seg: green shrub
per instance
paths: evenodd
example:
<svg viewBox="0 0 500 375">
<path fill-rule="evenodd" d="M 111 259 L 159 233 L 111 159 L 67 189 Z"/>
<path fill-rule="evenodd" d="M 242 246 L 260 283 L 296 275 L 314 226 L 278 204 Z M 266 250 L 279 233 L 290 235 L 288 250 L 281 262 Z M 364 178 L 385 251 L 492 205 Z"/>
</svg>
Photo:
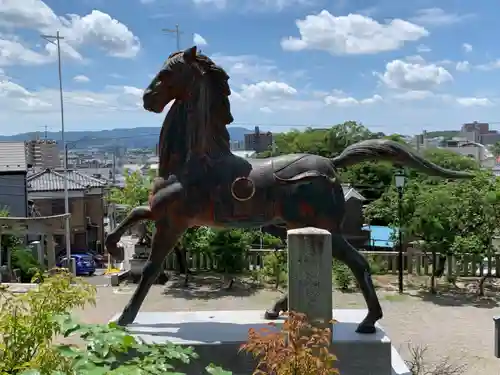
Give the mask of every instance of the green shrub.
<svg viewBox="0 0 500 375">
<path fill-rule="evenodd" d="M 351 271 L 344 263 L 334 260 L 332 266 L 332 273 L 333 281 L 335 286 L 342 291 L 348 291 L 352 285 L 354 280 L 354 276 L 353 276 Z"/>
<path fill-rule="evenodd" d="M 208 253 L 212 255 L 216 260 L 217 264 L 217 271 L 228 273 L 233 273 L 240 272 L 247 268 L 247 251 L 251 242 L 251 238 L 249 234 L 242 230 L 233 229 L 231 230 L 216 230 L 213 235 L 209 238 L 208 249 Z"/>
<path fill-rule="evenodd" d="M 95 288 L 65 272 L 61 272 L 44 280 L 40 285 L 24 294 L 13 294 L 6 288 L 0 289 L 0 374 L 17 374 L 26 369 L 37 368 L 44 374 L 48 374 L 57 366 L 63 366 L 67 364 L 52 345 L 53 338 L 61 332 L 61 327 L 54 318 L 61 314 L 69 313 L 74 307 L 81 307 L 88 303 L 95 303 Z"/>
<path fill-rule="evenodd" d="M 40 271 L 40 265 L 37 259 L 34 257 L 31 249 L 19 248 L 15 248 L 12 252 L 12 269 L 20 269 L 21 277 L 21 281 L 26 283 L 31 281 L 35 274 Z"/>
<path fill-rule="evenodd" d="M 388 271 L 388 263 L 387 258 L 375 255 L 367 255 L 365 257 L 368 262 L 370 266 L 371 272 L 373 275 L 377 275 L 386 274 Z"/>
<path fill-rule="evenodd" d="M 172 344 L 162 345 L 148 345 L 131 336 L 126 330 L 112 323 L 106 325 L 82 324 L 75 322 L 71 317 L 70 313 L 73 308 L 95 303 L 95 288 L 81 279 L 75 277 L 63 270 L 59 270 L 54 276 L 36 275 L 42 283 L 24 294 L 10 293 L 7 287 L 0 289 L 0 375 L 69 375 L 176 374 L 175 365 L 181 362 L 187 362 L 197 356 L 191 348 L 181 348 Z M 57 335 L 65 336 L 78 335 L 84 341 L 84 345 L 77 346 L 69 345 L 58 345 L 53 342 Z M 209 373 L 216 375 L 228 375 L 232 374 L 212 365 Z"/>
<path fill-rule="evenodd" d="M 287 282 L 287 251 L 276 251 L 274 252 L 270 252 L 263 257 L 262 263 L 262 267 L 259 271 L 264 282 L 270 284 L 274 285 L 276 288 L 280 286 L 286 286 Z"/>
</svg>

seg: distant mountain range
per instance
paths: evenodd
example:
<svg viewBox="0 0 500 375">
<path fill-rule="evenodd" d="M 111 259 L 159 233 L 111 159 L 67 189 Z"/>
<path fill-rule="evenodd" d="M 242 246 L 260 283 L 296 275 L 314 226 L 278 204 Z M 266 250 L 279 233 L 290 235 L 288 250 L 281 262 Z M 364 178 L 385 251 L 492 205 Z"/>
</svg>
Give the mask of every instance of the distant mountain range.
<svg viewBox="0 0 500 375">
<path fill-rule="evenodd" d="M 160 127 L 136 127 L 138 128 L 105 130 L 95 131 L 69 131 L 65 133 L 65 138 L 69 149 L 82 149 L 91 147 L 110 148 L 118 147 L 135 148 L 154 148 L 159 139 Z M 62 133 L 58 132 L 30 132 L 28 133 L 23 133 L 10 136 L 0 136 L 0 141 L 25 141 L 40 138 L 45 138 L 60 141 Z M 241 127 L 228 127 L 231 140 L 243 141 L 245 135 L 254 131 Z"/>
<path fill-rule="evenodd" d="M 67 143 L 69 149 L 83 149 L 93 147 L 112 149 L 116 147 L 137 148 L 154 148 L 158 141 L 160 131 L 160 127 L 138 127 L 128 129 L 118 128 L 118 129 L 94 131 L 70 131 L 65 133 Z M 45 132 L 30 132 L 9 136 L 0 136 L 0 141 L 25 141 L 45 137 Z M 231 140 L 244 141 L 244 135 L 255 131 L 242 127 L 232 126 L 228 128 Z M 427 133 L 427 138 L 442 136 L 446 138 L 450 138 L 459 134 L 459 131 L 432 131 Z M 61 138 L 61 132 L 47 132 L 46 138 L 59 141 Z"/>
</svg>

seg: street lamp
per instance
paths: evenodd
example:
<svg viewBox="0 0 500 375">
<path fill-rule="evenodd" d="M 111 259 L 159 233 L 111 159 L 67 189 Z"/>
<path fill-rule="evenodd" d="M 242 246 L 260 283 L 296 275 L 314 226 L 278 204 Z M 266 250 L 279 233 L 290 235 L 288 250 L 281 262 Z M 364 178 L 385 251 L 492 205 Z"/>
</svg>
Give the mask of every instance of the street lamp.
<svg viewBox="0 0 500 375">
<path fill-rule="evenodd" d="M 397 188 L 398 192 L 398 240 L 399 244 L 398 255 L 399 289 L 399 293 L 403 293 L 403 246 L 402 235 L 403 215 L 402 204 L 403 198 L 404 188 L 406 181 L 406 176 L 403 169 L 399 169 L 395 175 L 395 184 Z"/>
</svg>

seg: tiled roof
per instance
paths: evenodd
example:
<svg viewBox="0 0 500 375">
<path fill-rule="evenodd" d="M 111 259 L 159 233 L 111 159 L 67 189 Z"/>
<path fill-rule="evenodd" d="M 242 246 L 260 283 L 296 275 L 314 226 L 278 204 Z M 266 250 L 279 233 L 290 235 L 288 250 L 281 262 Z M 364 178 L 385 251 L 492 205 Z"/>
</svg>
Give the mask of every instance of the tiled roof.
<svg viewBox="0 0 500 375">
<path fill-rule="evenodd" d="M 24 142 L 0 142 L 0 172 L 6 172 L 27 171 L 27 167 L 25 146 Z"/>
<path fill-rule="evenodd" d="M 31 174 L 27 178 L 28 192 L 37 192 L 60 191 L 64 191 L 64 171 L 60 170 L 47 169 L 40 172 Z M 67 170 L 68 190 L 84 190 L 90 188 L 101 188 L 106 186 L 106 181 L 95 178 L 74 170 Z"/>
</svg>

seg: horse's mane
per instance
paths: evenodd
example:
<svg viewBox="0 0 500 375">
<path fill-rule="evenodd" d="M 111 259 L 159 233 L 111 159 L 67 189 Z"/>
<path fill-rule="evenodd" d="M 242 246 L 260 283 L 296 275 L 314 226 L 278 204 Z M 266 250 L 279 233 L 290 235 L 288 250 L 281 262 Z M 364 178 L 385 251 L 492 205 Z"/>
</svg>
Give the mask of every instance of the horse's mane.
<svg viewBox="0 0 500 375">
<path fill-rule="evenodd" d="M 208 84 L 211 85 L 211 101 L 209 111 L 211 117 L 217 121 L 210 121 L 210 125 L 216 128 L 211 129 L 211 140 L 218 149 L 229 151 L 229 135 L 226 126 L 234 120 L 230 109 L 229 95 L 232 94 L 228 83 L 229 77 L 223 68 L 217 65 L 207 55 L 197 54 L 196 61 L 207 74 Z M 173 169 L 180 168 L 187 158 L 189 153 L 188 136 L 186 123 L 188 122 L 187 111 L 188 102 L 175 100 L 166 117 L 162 126 L 159 143 L 159 161 L 160 163 L 159 174 L 162 178 L 171 173 L 174 173 Z M 182 53 L 182 51 L 171 54 L 168 59 L 166 65 L 176 62 L 174 58 Z M 180 140 L 185 140 L 185 142 L 180 142 Z"/>
</svg>

